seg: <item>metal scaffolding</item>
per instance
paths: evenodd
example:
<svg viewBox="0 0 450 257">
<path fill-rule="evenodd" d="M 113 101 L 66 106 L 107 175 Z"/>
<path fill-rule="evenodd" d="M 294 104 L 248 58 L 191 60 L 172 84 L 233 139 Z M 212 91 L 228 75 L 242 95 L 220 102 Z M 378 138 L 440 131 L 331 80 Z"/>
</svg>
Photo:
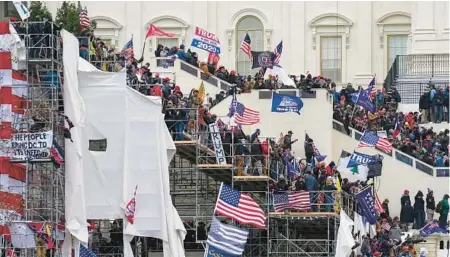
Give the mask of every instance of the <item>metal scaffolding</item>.
<svg viewBox="0 0 450 257">
<path fill-rule="evenodd" d="M 270 256 L 274 257 L 289 256 L 330 256 L 334 252 L 335 242 L 338 225 L 338 214 L 334 212 L 286 212 L 281 215 L 273 212 L 272 199 L 269 187 L 276 182 L 271 177 L 275 178 L 282 173 L 286 177 L 284 165 L 266 156 L 254 156 L 250 154 L 242 155 L 237 153 L 237 147 L 247 147 L 251 149 L 251 144 L 242 145 L 240 141 L 241 137 L 235 134 L 222 135 L 222 138 L 230 138 L 232 140 L 222 141 L 227 164 L 217 164 L 212 137 L 209 131 L 196 119 L 192 128 L 192 120 L 165 120 L 174 137 L 177 153 L 170 167 L 171 177 L 171 193 L 174 204 L 185 223 L 187 229 L 191 231 L 185 243 L 186 251 L 202 251 L 205 245 L 210 222 L 213 215 L 221 181 L 251 196 L 267 212 L 267 230 L 256 229 L 246 226 L 250 231 L 250 236 L 243 256 L 250 257 Z M 186 134 L 182 129 L 175 129 L 178 123 L 183 129 L 186 125 L 190 133 Z M 198 113 L 198 110 L 184 110 L 184 112 Z M 315 200 L 310 204 L 320 206 L 319 202 Z M 256 168 L 259 174 L 253 174 Z M 320 211 L 324 211 L 323 205 Z M 149 249 L 154 251 L 159 249 Z"/>
<path fill-rule="evenodd" d="M 22 22 L 18 23 L 12 23 L 25 47 L 26 60 L 19 60 L 22 70 L 13 70 L 13 94 L 22 93 L 21 99 L 15 98 L 12 104 L 13 108 L 18 108 L 17 112 L 13 113 L 12 126 L 12 138 L 17 133 L 31 133 L 51 131 L 55 141 L 62 146 L 64 142 L 63 131 L 64 119 L 60 114 L 62 103 L 60 90 L 62 65 L 62 49 L 58 35 L 58 30 L 51 22 Z M 36 237 L 37 248 L 23 249 L 14 249 L 20 252 L 21 256 L 49 256 L 60 255 L 60 244 L 55 244 L 49 248 L 46 240 L 56 241 L 61 239 L 58 229 L 64 218 L 64 166 L 54 165 L 48 150 L 46 153 L 30 158 L 23 159 L 10 157 L 10 167 L 23 167 L 26 174 L 26 182 L 21 190 L 23 199 L 24 211 L 21 218 L 7 221 L 6 225 L 10 227 L 13 222 L 26 222 L 39 234 L 49 234 L 49 238 Z M 11 247 L 10 242 L 5 242 L 0 248 L 6 248 Z M 24 78 L 21 82 L 15 77 Z"/>
</svg>

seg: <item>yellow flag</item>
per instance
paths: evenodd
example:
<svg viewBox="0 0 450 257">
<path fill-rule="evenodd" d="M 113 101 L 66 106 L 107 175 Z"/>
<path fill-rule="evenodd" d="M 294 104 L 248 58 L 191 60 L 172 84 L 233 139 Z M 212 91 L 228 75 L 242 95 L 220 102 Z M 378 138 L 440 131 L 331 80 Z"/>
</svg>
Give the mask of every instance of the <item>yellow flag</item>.
<svg viewBox="0 0 450 257">
<path fill-rule="evenodd" d="M 198 91 L 199 91 L 199 99 L 202 104 L 203 104 L 206 96 L 205 87 L 203 81 L 202 81 Z"/>
<path fill-rule="evenodd" d="M 107 69 L 107 64 L 105 61 L 102 65 L 101 70 L 105 72 L 109 71 Z"/>
<path fill-rule="evenodd" d="M 337 190 L 337 193 L 335 197 L 334 209 L 336 213 L 339 213 L 340 209 L 341 191 L 341 185 L 338 176 L 335 176 L 335 186 Z"/>
</svg>

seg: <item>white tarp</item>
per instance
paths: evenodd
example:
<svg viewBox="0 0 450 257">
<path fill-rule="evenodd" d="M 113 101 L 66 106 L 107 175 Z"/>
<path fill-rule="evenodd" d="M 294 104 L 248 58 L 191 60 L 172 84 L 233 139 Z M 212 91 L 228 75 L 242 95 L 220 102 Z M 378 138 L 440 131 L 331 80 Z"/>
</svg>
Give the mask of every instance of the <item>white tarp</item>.
<svg viewBox="0 0 450 257">
<path fill-rule="evenodd" d="M 78 81 L 77 72 L 78 68 L 79 44 L 78 39 L 66 30 L 62 30 L 61 35 L 63 39 L 64 81 L 64 95 L 63 93 L 65 115 L 69 117 L 75 126 L 71 130 L 72 142 L 66 139 L 65 144 L 65 219 L 66 223 L 65 230 L 65 237 L 62 252 L 62 257 L 68 257 L 72 255 L 72 249 L 78 254 L 80 242 L 87 243 L 88 239 L 87 221 L 85 204 L 84 183 L 83 157 L 81 149 L 81 129 L 84 125 L 85 113 L 84 103 L 78 91 Z"/>
<path fill-rule="evenodd" d="M 175 152 L 175 147 L 161 114 L 161 98 L 145 96 L 126 86 L 126 75 L 125 70 L 115 73 L 110 73 L 96 70 L 87 62 L 80 60 L 78 76 L 80 86 L 79 91 L 86 107 L 86 122 L 82 132 L 83 150 L 85 176 L 84 180 L 85 188 L 87 219 L 109 219 L 124 218 L 124 209 L 125 205 L 131 198 L 137 185 L 134 224 L 130 224 L 124 219 L 124 238 L 125 248 L 124 253 L 126 257 L 133 255 L 127 243 L 134 236 L 142 236 L 158 238 L 164 240 L 164 251 L 171 257 L 184 257 L 183 242 L 186 232 L 179 216 L 172 203 L 169 188 L 169 163 Z M 90 142 L 104 140 L 106 148 L 102 150 L 89 148 Z"/>
<path fill-rule="evenodd" d="M 352 234 L 352 226 L 354 226 L 354 222 L 353 221 L 345 212 L 346 211 L 341 210 L 340 215 L 340 224 L 339 226 L 337 239 L 336 246 L 336 250 L 335 257 L 348 257 L 350 254 L 352 250 L 351 248 L 355 245 L 355 241 Z"/>
<path fill-rule="evenodd" d="M 264 73 L 264 77 L 266 80 L 269 76 L 270 75 L 274 76 L 278 76 L 278 80 L 282 82 L 284 85 L 291 86 L 295 86 L 295 84 L 294 82 L 288 75 L 285 71 L 285 70 L 280 67 L 276 66 L 273 66 L 273 69 L 267 68 L 265 74 Z"/>
</svg>

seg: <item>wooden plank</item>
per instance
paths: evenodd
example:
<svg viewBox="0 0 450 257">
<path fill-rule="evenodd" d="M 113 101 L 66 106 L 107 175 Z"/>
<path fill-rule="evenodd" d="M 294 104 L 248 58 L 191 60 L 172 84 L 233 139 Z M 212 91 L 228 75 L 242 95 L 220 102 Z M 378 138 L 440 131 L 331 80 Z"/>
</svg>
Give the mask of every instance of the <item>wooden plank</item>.
<svg viewBox="0 0 450 257">
<path fill-rule="evenodd" d="M 175 145 L 183 145 L 192 144 L 196 144 L 196 141 L 190 140 L 186 140 L 182 141 L 174 141 Z"/>
<path fill-rule="evenodd" d="M 284 213 L 278 212 L 271 212 L 267 215 L 270 217 L 333 217 L 338 215 L 337 213 L 333 212 L 288 212 Z"/>
<path fill-rule="evenodd" d="M 200 168 L 213 168 L 220 169 L 218 168 L 224 169 L 228 169 L 232 168 L 232 164 L 198 164 L 197 166 Z"/>
<path fill-rule="evenodd" d="M 235 176 L 233 177 L 234 181 L 264 181 L 268 181 L 269 179 L 269 177 L 267 176 Z"/>
</svg>

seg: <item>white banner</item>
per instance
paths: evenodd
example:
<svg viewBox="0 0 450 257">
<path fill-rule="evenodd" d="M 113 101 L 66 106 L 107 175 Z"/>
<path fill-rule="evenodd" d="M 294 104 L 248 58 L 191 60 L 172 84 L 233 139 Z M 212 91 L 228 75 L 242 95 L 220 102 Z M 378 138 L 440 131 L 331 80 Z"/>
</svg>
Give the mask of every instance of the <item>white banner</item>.
<svg viewBox="0 0 450 257">
<path fill-rule="evenodd" d="M 377 136 L 383 138 L 387 138 L 387 134 L 385 130 L 381 130 L 383 131 L 377 131 Z"/>
<path fill-rule="evenodd" d="M 29 18 L 30 17 L 30 13 L 26 6 L 20 1 L 13 1 L 13 3 L 18 13 L 23 21 Z"/>
<path fill-rule="evenodd" d="M 53 131 L 46 131 L 48 132 L 26 133 L 20 133 L 14 134 L 11 142 L 12 158 L 15 159 L 25 160 L 42 159 L 46 159 L 50 158 L 50 149 L 53 143 Z"/>
<path fill-rule="evenodd" d="M 209 127 L 212 141 L 214 145 L 214 147 L 216 158 L 217 164 L 227 164 L 226 159 L 225 152 L 224 152 L 219 129 L 216 123 L 211 123 L 213 124 L 209 124 Z"/>
</svg>

